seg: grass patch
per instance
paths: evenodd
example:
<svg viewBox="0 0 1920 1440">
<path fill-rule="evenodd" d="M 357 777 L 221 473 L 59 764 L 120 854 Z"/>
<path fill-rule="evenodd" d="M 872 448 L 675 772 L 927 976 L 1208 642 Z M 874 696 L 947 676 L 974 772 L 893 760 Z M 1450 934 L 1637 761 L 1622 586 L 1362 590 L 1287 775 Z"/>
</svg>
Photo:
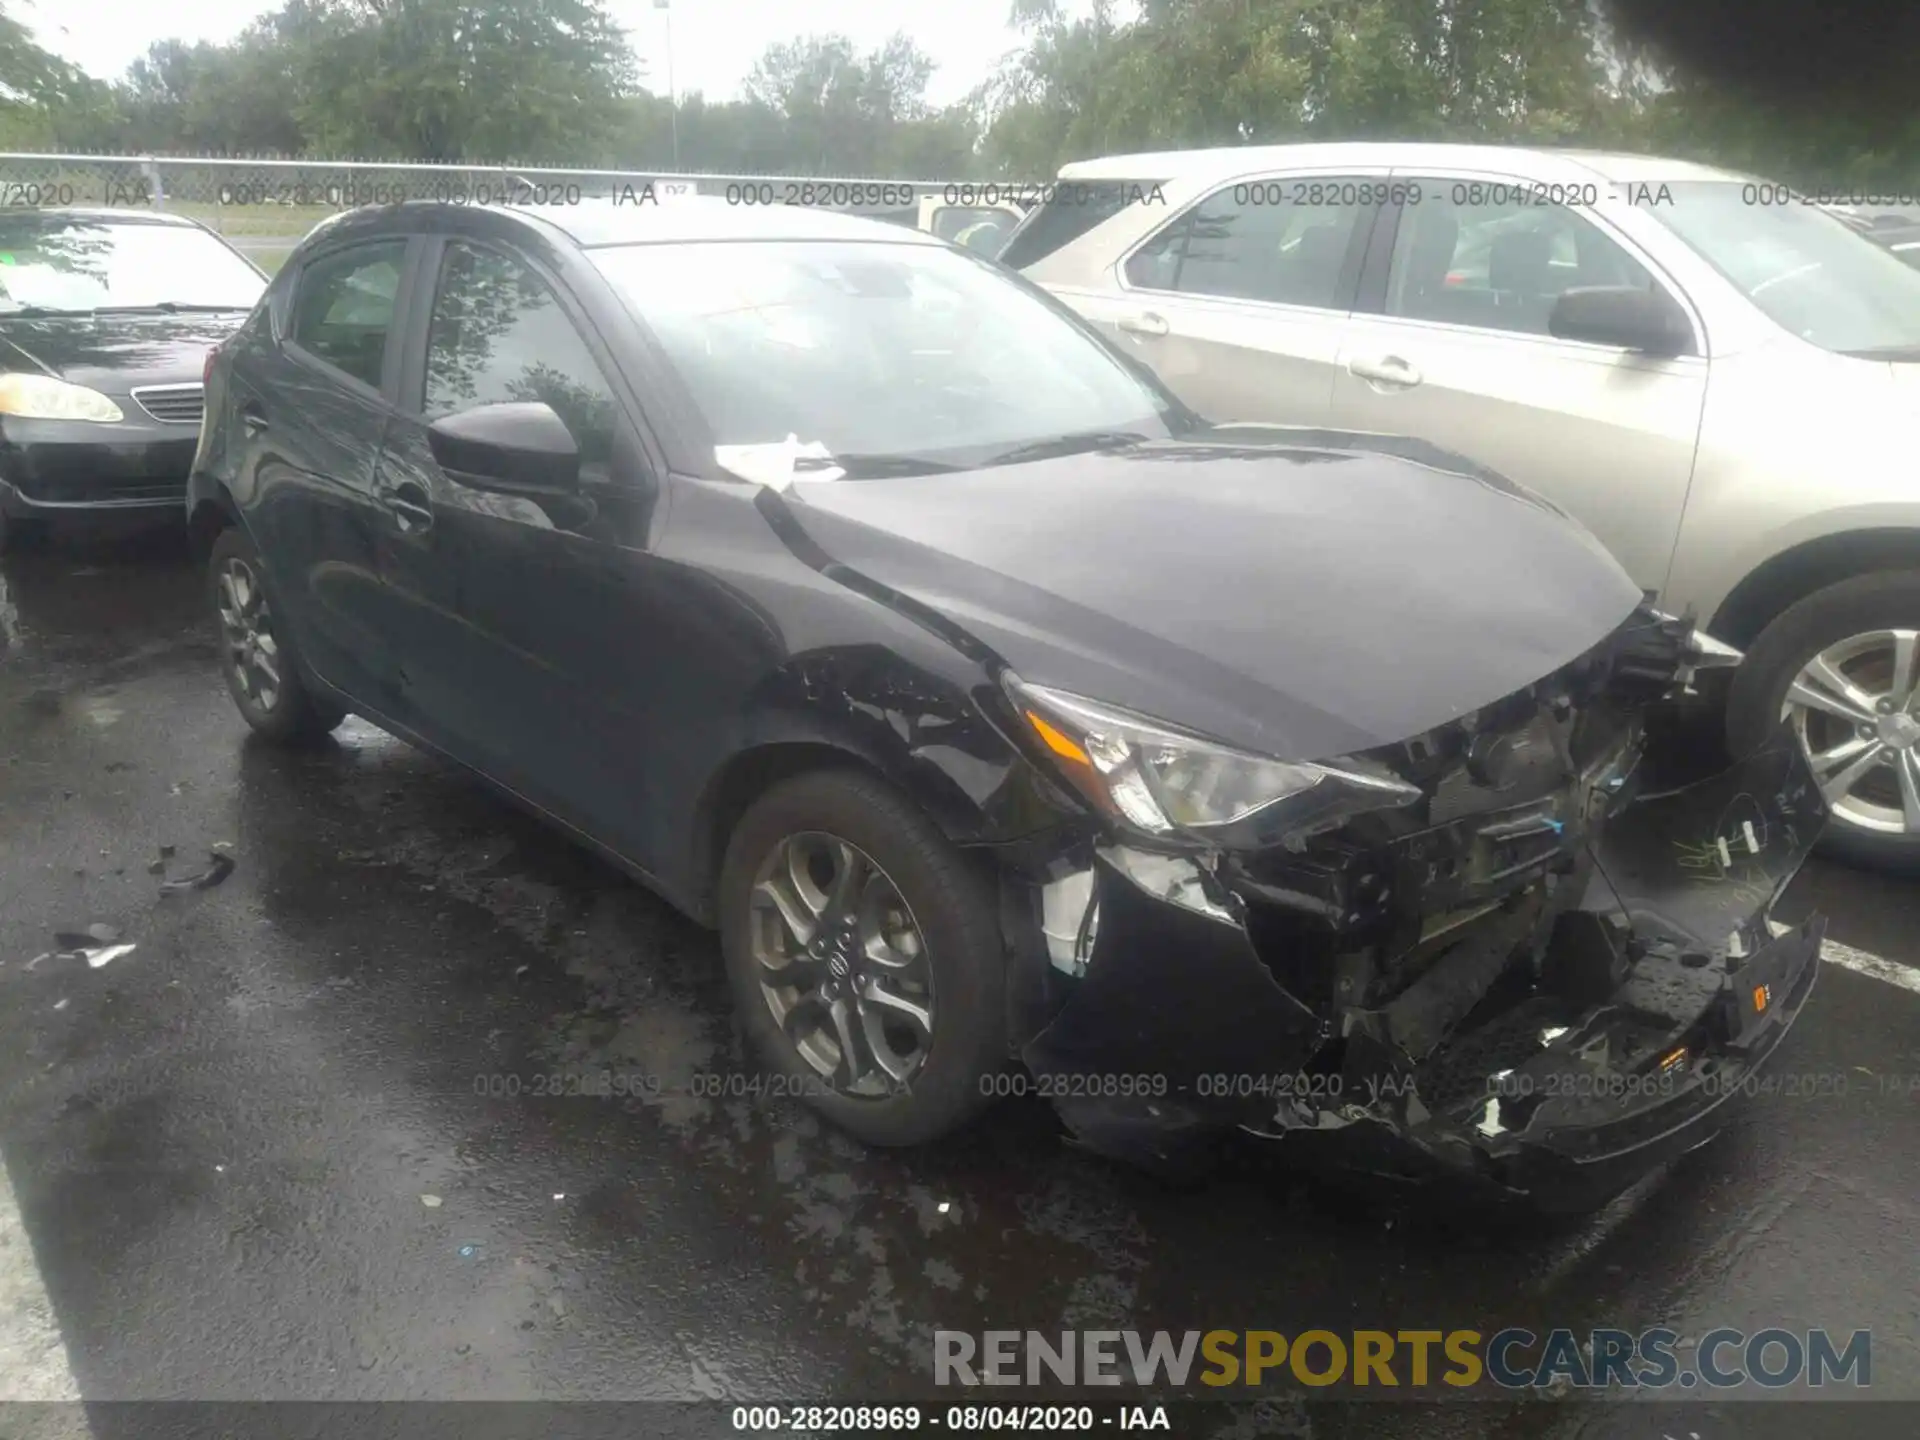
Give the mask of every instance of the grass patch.
<svg viewBox="0 0 1920 1440">
<path fill-rule="evenodd" d="M 168 199 L 164 207 L 166 211 L 196 220 L 226 236 L 236 238 L 284 239 L 289 248 L 307 233 L 315 224 L 337 212 L 328 207 L 269 204 L 261 205 L 226 205 Z"/>
</svg>

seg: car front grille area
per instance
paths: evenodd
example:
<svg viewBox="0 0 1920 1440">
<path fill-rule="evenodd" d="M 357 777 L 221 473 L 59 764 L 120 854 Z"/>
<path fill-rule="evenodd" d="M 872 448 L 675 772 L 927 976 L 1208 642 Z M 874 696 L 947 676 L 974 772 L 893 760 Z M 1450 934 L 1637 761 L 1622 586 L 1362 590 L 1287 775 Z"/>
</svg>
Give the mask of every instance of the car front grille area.
<svg viewBox="0 0 1920 1440">
<path fill-rule="evenodd" d="M 27 500 L 53 504 L 95 504 L 121 502 L 154 502 L 184 497 L 197 439 L 190 433 L 177 440 L 157 441 L 129 449 L 101 445 L 37 443 L 13 458 L 6 477 Z"/>
<path fill-rule="evenodd" d="M 198 383 L 134 388 L 131 393 L 135 401 L 148 416 L 161 423 L 199 426 L 204 408 L 204 388 Z"/>
<path fill-rule="evenodd" d="M 1361 816 L 1298 847 L 1232 857 L 1226 878 L 1246 903 L 1254 949 L 1283 986 L 1315 1009 L 1336 1003 L 1331 977 L 1344 964 L 1366 959 L 1349 971 L 1348 1003 L 1381 1003 L 1456 949 L 1578 867 L 1595 798 L 1620 793 L 1638 760 L 1640 731 L 1632 708 L 1610 693 L 1610 640 L 1533 685 L 1439 729 L 1363 757 L 1422 787 L 1426 803 Z"/>
</svg>

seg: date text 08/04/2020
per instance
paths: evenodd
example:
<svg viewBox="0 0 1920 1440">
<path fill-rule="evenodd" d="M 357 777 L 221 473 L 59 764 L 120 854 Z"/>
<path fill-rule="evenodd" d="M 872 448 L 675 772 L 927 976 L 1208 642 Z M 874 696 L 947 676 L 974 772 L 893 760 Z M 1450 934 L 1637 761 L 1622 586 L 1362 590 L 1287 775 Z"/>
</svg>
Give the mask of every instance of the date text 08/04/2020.
<svg viewBox="0 0 1920 1440">
<path fill-rule="evenodd" d="M 814 1434 L 836 1432 L 897 1434 L 925 1429 L 994 1434 L 1017 1431 L 1076 1434 L 1106 1429 L 1168 1432 L 1172 1428 L 1167 1409 L 1161 1405 L 1030 1405 L 954 1406 L 929 1410 L 915 1405 L 745 1405 L 732 1407 L 731 1424 L 735 1432 Z"/>
</svg>

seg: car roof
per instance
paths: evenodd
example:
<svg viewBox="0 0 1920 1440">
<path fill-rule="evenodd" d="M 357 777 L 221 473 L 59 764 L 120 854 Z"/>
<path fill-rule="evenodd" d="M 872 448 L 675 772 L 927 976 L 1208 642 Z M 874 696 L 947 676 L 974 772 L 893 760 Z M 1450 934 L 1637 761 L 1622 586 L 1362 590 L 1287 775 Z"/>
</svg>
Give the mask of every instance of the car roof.
<svg viewBox="0 0 1920 1440">
<path fill-rule="evenodd" d="M 70 219 L 91 222 L 111 222 L 166 225 L 181 228 L 207 228 L 195 220 L 163 211 L 128 207 L 37 207 L 31 210 L 16 210 L 9 213 L 17 216 L 25 214 L 49 218 Z"/>
<path fill-rule="evenodd" d="M 736 204 L 718 196 L 694 196 L 642 204 L 595 200 L 562 207 L 514 207 L 555 224 L 583 247 L 645 243 L 747 240 L 812 240 L 889 241 L 926 244 L 944 243 L 910 226 L 805 206 Z"/>
<path fill-rule="evenodd" d="M 1685 161 L 1619 152 L 1543 147 L 1519 147 L 1418 142 L 1338 142 L 1261 146 L 1243 146 L 1124 154 L 1062 165 L 1059 179 L 1151 181 L 1237 175 L 1265 169 L 1351 165 L 1382 165 L 1455 169 L 1496 165 L 1505 169 L 1518 168 L 1544 176 L 1585 175 L 1620 183 L 1743 180 L 1748 176 Z"/>
<path fill-rule="evenodd" d="M 624 193 L 618 202 L 606 197 L 586 197 L 575 204 L 484 207 L 486 212 L 558 231 L 582 248 L 689 242 L 841 240 L 943 246 L 945 241 L 906 225 L 800 206 L 735 204 L 717 196 L 680 197 L 655 201 L 626 200 Z M 427 212 L 467 209 L 434 201 L 411 201 L 404 204 L 347 211 L 321 221 L 308 236 L 338 229 L 380 228 L 382 219 L 400 213 L 410 221 Z"/>
</svg>

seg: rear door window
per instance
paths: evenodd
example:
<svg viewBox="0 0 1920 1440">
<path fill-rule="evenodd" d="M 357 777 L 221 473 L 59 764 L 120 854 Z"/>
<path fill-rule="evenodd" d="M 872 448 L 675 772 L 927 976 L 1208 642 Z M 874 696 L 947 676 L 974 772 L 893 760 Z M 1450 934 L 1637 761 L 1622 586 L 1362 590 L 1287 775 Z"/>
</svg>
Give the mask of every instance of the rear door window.
<svg viewBox="0 0 1920 1440">
<path fill-rule="evenodd" d="M 377 390 L 381 385 L 387 339 L 394 320 L 396 299 L 408 241 L 397 239 L 352 246 L 320 257 L 302 268 L 294 301 L 289 340 L 331 367 Z"/>
<path fill-rule="evenodd" d="M 1362 244 L 1385 184 L 1377 179 L 1316 179 L 1237 182 L 1210 195 L 1143 245 L 1125 262 L 1126 281 L 1134 287 L 1208 297 L 1260 301 L 1345 311 L 1352 309 Z"/>
<path fill-rule="evenodd" d="M 1161 180 L 1132 180 L 1062 181 L 1016 228 L 998 257 L 1001 264 L 1017 270 L 1029 267 L 1085 235 L 1132 204 L 1159 203 Z"/>
</svg>

